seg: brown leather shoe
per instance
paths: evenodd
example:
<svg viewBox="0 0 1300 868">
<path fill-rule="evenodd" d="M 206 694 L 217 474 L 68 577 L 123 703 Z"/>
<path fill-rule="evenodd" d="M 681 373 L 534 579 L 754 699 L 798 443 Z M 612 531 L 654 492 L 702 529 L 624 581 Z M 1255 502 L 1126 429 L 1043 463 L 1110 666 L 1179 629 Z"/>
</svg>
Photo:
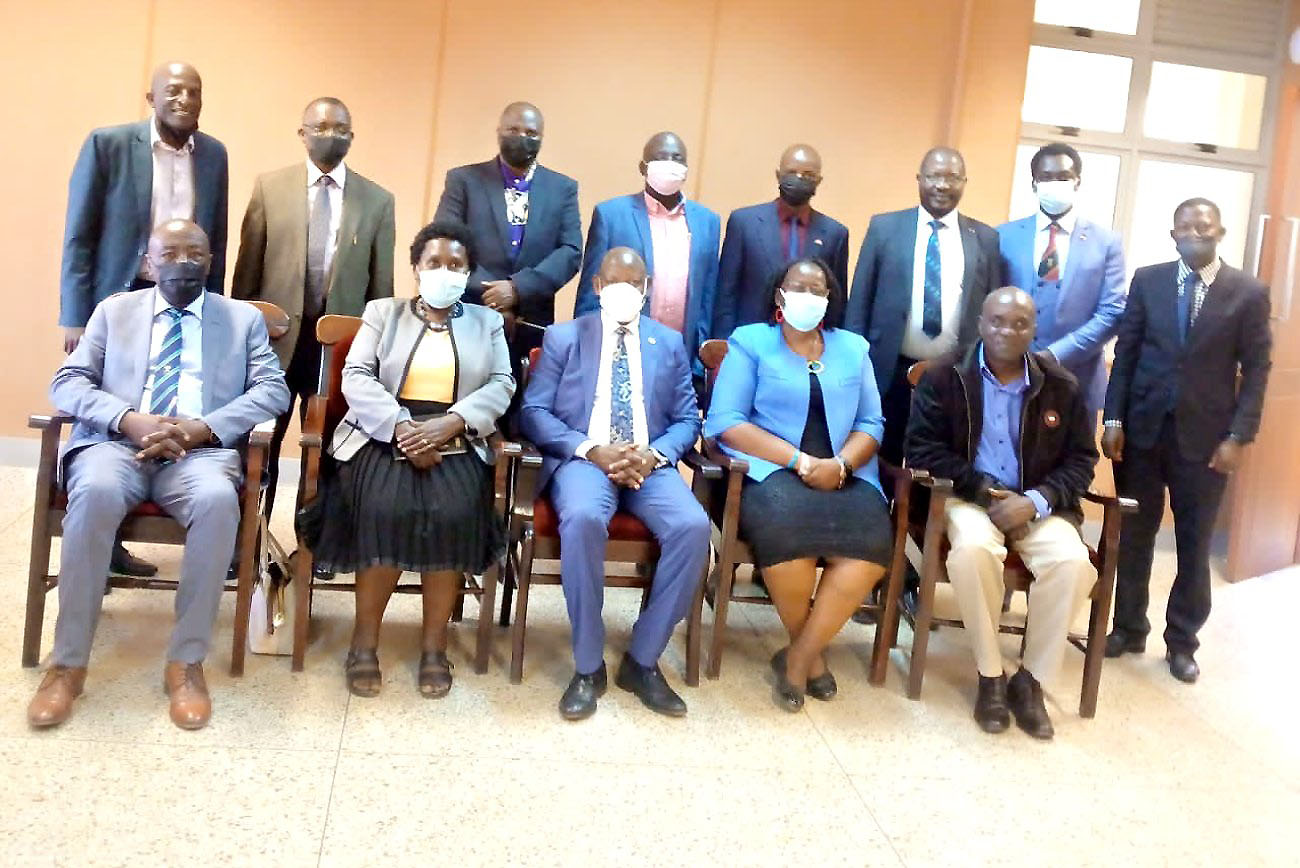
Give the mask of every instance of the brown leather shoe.
<svg viewBox="0 0 1300 868">
<path fill-rule="evenodd" d="M 82 694 L 87 671 L 85 667 L 75 668 L 55 665 L 47 670 L 38 689 L 29 704 L 27 714 L 29 725 L 36 728 L 45 728 L 60 725 L 70 717 L 74 700 Z"/>
<path fill-rule="evenodd" d="M 201 663 L 186 664 L 169 660 L 164 671 L 164 688 L 170 698 L 170 716 L 173 723 L 182 729 L 195 730 L 202 728 L 209 722 L 211 715 L 211 704 Z"/>
</svg>

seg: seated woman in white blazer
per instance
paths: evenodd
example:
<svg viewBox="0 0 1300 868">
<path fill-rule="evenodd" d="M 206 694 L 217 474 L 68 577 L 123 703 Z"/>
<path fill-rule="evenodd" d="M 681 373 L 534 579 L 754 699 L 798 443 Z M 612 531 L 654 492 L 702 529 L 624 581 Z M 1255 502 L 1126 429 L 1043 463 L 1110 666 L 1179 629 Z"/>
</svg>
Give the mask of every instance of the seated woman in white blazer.
<svg viewBox="0 0 1300 868">
<path fill-rule="evenodd" d="M 736 328 L 715 383 L 704 432 L 729 453 L 749 461 L 749 471 L 741 499 L 740 532 L 751 548 L 792 644 L 771 658 L 777 677 L 775 702 L 790 712 L 802 708 L 805 693 L 826 701 L 836 695 L 837 685 L 824 660 L 824 649 L 884 574 L 892 550 L 888 508 L 880 486 L 875 457 L 883 429 L 880 400 L 865 338 L 840 328 L 844 291 L 823 261 L 807 258 L 797 260 L 776 276 L 770 289 L 770 321 Z M 828 563 L 818 586 L 816 572 L 819 558 Z"/>
</svg>

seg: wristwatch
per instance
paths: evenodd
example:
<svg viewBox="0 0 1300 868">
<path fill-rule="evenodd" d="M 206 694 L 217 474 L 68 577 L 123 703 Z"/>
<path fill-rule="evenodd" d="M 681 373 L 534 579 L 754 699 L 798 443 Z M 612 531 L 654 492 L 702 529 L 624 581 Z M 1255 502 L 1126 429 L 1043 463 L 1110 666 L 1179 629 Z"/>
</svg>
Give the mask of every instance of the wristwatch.
<svg viewBox="0 0 1300 868">
<path fill-rule="evenodd" d="M 667 457 L 660 451 L 654 448 L 650 448 L 649 450 L 654 457 L 656 461 L 653 469 L 658 469 L 669 466 L 670 463 Z"/>
<path fill-rule="evenodd" d="M 1103 427 L 1108 428 L 1112 428 L 1123 429 L 1123 423 L 1121 420 L 1113 419 L 1103 420 Z"/>
</svg>

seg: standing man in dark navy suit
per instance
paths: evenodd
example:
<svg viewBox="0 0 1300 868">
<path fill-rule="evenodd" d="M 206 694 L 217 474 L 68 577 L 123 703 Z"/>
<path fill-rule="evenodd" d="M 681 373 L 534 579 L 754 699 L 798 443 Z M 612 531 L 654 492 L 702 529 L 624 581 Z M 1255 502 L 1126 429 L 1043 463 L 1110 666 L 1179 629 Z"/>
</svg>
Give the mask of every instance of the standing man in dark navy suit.
<svg viewBox="0 0 1300 868">
<path fill-rule="evenodd" d="M 737 209 L 729 217 L 722 247 L 713 322 L 713 337 L 726 339 L 736 327 L 765 320 L 770 304 L 768 289 L 775 271 L 804 256 L 816 257 L 827 263 L 842 287 L 847 286 L 848 230 L 843 224 L 812 208 L 810 202 L 823 180 L 820 154 L 811 145 L 795 144 L 785 150 L 775 173 L 779 194 L 777 200 Z"/>
</svg>

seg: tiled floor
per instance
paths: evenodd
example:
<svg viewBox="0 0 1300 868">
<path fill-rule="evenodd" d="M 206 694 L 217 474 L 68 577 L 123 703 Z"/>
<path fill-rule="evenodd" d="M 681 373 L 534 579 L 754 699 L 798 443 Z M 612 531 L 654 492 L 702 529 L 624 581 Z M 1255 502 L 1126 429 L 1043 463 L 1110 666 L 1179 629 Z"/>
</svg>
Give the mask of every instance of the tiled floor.
<svg viewBox="0 0 1300 868">
<path fill-rule="evenodd" d="M 790 716 L 771 706 L 765 663 L 783 637 L 772 609 L 736 605 L 722 679 L 684 690 L 691 712 L 683 721 L 658 718 L 613 688 L 592 720 L 562 723 L 554 707 L 569 673 L 566 623 L 559 588 L 540 588 L 532 598 L 526 680 L 516 688 L 505 677 L 508 641 L 499 633 L 489 674 L 473 675 L 468 658 L 477 614 L 472 603 L 455 635 L 456 686 L 442 702 L 419 699 L 413 686 L 419 614 L 417 597 L 395 598 L 381 649 L 387 684 L 378 700 L 351 699 L 339 674 L 350 625 L 350 596 L 319 594 L 317 630 L 305 673 L 292 674 L 284 658 L 252 657 L 242 680 L 226 675 L 234 595 L 227 595 L 208 672 L 217 710 L 209 729 L 187 734 L 169 724 L 159 680 L 172 603 L 167 592 L 116 591 L 106 600 L 87 689 L 72 720 L 55 732 L 31 732 L 22 713 L 40 673 L 18 667 L 30 522 L 31 471 L 0 467 L 0 682 L 0 763 L 6 771 L 0 798 L 0 862 L 6 865 L 193 864 L 317 865 L 482 864 L 1217 865 L 1296 865 L 1300 808 L 1300 700 L 1290 654 L 1291 622 L 1300 605 L 1300 569 L 1215 590 L 1215 612 L 1203 635 L 1202 680 L 1192 688 L 1173 681 L 1163 666 L 1158 623 L 1146 656 L 1106 663 L 1098 717 L 1088 722 L 1076 716 L 1082 656 L 1071 650 L 1051 703 L 1058 738 L 1042 745 L 1015 730 L 987 737 L 969 719 L 975 674 L 960 630 L 942 630 L 933 639 L 923 700 L 910 703 L 902 693 L 903 652 L 897 651 L 884 689 L 864 683 L 872 629 L 850 625 L 832 647 L 830 662 L 842 688 L 838 699 Z M 609 662 L 616 663 L 636 612 L 636 592 L 608 593 Z M 1155 598 L 1166 594 L 1173 559 L 1161 551 Z M 172 572 L 180 550 L 139 548 Z M 681 641 L 664 659 L 670 680 L 680 685 Z M 51 596 L 44 649 L 48 651 L 55 607 Z"/>
</svg>

